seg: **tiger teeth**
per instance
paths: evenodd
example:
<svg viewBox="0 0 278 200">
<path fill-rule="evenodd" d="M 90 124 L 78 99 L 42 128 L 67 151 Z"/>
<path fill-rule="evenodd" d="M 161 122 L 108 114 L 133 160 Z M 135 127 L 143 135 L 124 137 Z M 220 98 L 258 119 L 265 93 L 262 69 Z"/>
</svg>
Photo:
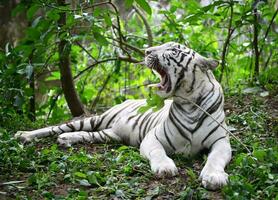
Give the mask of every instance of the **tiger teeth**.
<svg viewBox="0 0 278 200">
<path fill-rule="evenodd" d="M 148 87 L 159 87 L 159 84 L 150 84 L 148 85 L 146 86 Z"/>
</svg>

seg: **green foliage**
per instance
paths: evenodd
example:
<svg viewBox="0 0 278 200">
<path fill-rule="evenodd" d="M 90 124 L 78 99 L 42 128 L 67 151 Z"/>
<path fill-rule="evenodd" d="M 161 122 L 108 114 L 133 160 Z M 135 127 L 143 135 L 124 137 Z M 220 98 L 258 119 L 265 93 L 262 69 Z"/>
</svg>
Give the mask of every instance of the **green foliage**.
<svg viewBox="0 0 278 200">
<path fill-rule="evenodd" d="M 185 43 L 202 55 L 220 60 L 223 49 L 223 44 L 228 34 L 229 20 L 233 6 L 233 19 L 230 26 L 234 31 L 229 42 L 222 85 L 230 92 L 231 99 L 234 93 L 237 97 L 234 102 L 240 109 L 229 115 L 228 122 L 240 130 L 240 139 L 253 151 L 252 155 L 244 154 L 244 148 L 231 138 L 234 149 L 234 156 L 228 168 L 230 183 L 220 192 L 210 192 L 201 187 L 197 177 L 203 162 L 197 159 L 197 167 L 192 170 L 193 163 L 180 157 L 175 157 L 181 172 L 181 176 L 169 179 L 157 179 L 151 174 L 148 164 L 140 156 L 138 151 L 131 147 L 111 145 L 100 145 L 72 148 L 68 150 L 60 149 L 53 139 L 38 141 L 24 146 L 12 137 L 17 130 L 28 130 L 67 120 L 70 115 L 59 84 L 60 74 L 58 64 L 58 44 L 61 39 L 68 40 L 71 59 L 71 67 L 78 93 L 82 102 L 87 108 L 91 109 L 95 98 L 100 97 L 93 112 L 100 112 L 127 99 L 147 98 L 147 105 L 141 108 L 141 113 L 150 109 L 157 110 L 164 105 L 163 99 L 142 87 L 147 83 L 154 82 L 156 78 L 151 71 L 117 59 L 119 53 L 140 61 L 144 58 L 138 51 L 119 43 L 120 39 L 128 45 L 142 50 L 147 47 L 148 40 L 143 21 L 137 13 L 130 14 L 126 20 L 124 11 L 115 10 L 112 5 L 88 9 L 95 1 L 77 5 L 73 11 L 71 5 L 59 6 L 56 1 L 49 0 L 45 1 L 35 0 L 31 1 L 21 1 L 12 12 L 12 16 L 25 13 L 28 24 L 25 30 L 19 30 L 26 34 L 15 45 L 7 43 L 5 49 L 0 50 L 0 181 L 25 180 L 21 185 L 11 184 L 0 188 L 14 199 L 87 199 L 92 196 L 101 199 L 121 198 L 126 199 L 158 198 L 171 199 L 214 199 L 221 195 L 226 199 L 277 199 L 277 139 L 274 134 L 277 130 L 277 121 L 271 117 L 273 113 L 261 106 L 265 104 L 264 100 L 257 100 L 256 95 L 248 98 L 254 100 L 246 106 L 245 96 L 238 92 L 253 83 L 269 91 L 271 95 L 277 95 L 277 66 L 278 54 L 275 50 L 277 43 L 277 34 L 271 25 L 266 38 L 266 33 L 274 13 L 274 1 L 262 3 L 258 6 L 261 21 L 259 23 L 260 75 L 254 83 L 253 31 L 252 26 L 254 22 L 252 7 L 253 1 L 247 1 L 243 4 L 239 1 L 215 1 L 211 4 L 203 7 L 195 0 L 182 1 L 174 0 L 167 6 L 157 9 L 152 2 L 144 0 L 125 0 L 126 11 L 135 6 L 143 11 L 152 31 L 155 45 L 170 41 Z M 36 93 L 36 123 L 31 123 L 27 116 L 30 111 L 30 100 Z M 67 14 L 66 24 L 61 27 L 57 24 L 63 11 Z M 30 84 L 33 75 L 35 75 L 36 88 L 34 92 Z M 101 61 L 112 58 L 116 59 L 92 66 L 97 61 Z M 221 75 L 221 68 L 213 71 L 218 79 Z M 277 16 L 273 23 L 278 23 Z M 107 79 L 106 87 L 102 89 Z"/>
</svg>

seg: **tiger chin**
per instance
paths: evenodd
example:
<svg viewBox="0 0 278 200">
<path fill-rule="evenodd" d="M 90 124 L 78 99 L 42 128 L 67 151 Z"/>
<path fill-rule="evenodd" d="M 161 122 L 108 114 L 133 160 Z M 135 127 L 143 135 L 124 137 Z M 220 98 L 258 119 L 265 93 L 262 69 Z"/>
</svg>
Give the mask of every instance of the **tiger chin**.
<svg viewBox="0 0 278 200">
<path fill-rule="evenodd" d="M 229 176 L 225 173 L 224 169 L 231 158 L 231 149 L 228 135 L 226 131 L 225 116 L 223 108 L 224 99 L 222 89 L 220 85 L 215 78 L 211 71 L 219 65 L 217 61 L 203 57 L 193 50 L 183 45 L 172 42 L 146 49 L 145 54 L 145 62 L 146 66 L 155 72 L 160 78 L 160 83 L 150 85 L 156 87 L 158 95 L 166 99 L 171 98 L 173 100 L 165 100 L 165 104 L 163 108 L 155 112 L 150 109 L 144 113 L 138 112 L 138 109 L 146 104 L 146 100 L 128 100 L 120 104 L 113 107 L 99 116 L 93 116 L 78 120 L 73 121 L 57 126 L 53 126 L 31 131 L 20 131 L 15 134 L 15 137 L 19 138 L 24 142 L 30 141 L 36 138 L 40 138 L 52 135 L 57 135 L 59 144 L 67 147 L 77 143 L 105 143 L 115 141 L 138 147 L 142 156 L 149 160 L 152 171 L 159 176 L 174 176 L 178 174 L 178 170 L 174 162 L 168 155 L 176 153 L 182 153 L 186 156 L 192 156 L 204 149 L 210 149 L 206 163 L 200 174 L 200 179 L 203 186 L 208 189 L 215 190 L 227 184 Z M 211 115 L 211 117 L 192 103 L 193 102 Z"/>
</svg>

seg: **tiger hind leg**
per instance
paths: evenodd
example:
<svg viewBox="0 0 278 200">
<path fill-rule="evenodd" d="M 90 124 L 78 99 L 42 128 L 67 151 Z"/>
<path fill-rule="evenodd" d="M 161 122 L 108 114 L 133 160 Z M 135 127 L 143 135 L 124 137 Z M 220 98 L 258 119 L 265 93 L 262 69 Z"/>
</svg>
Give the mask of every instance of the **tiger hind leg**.
<svg viewBox="0 0 278 200">
<path fill-rule="evenodd" d="M 105 143 L 115 141 L 121 141 L 121 138 L 110 129 L 105 129 L 100 131 L 94 132 L 83 131 L 73 132 L 64 133 L 60 135 L 59 135 L 57 140 L 60 145 L 62 146 L 69 147 L 74 144 L 78 143 L 82 143 L 86 142 L 91 143 Z"/>
<path fill-rule="evenodd" d="M 54 135 L 59 135 L 63 133 L 73 132 L 80 131 L 93 131 L 106 128 L 104 124 L 102 124 L 102 119 L 101 121 L 102 116 L 94 116 L 92 117 L 88 117 L 83 119 L 77 120 L 72 121 L 70 122 L 55 126 L 52 126 L 35 130 L 31 131 L 19 131 L 15 134 L 15 138 L 19 138 L 22 142 L 29 142 L 33 140 L 35 138 L 41 138 Z"/>
</svg>

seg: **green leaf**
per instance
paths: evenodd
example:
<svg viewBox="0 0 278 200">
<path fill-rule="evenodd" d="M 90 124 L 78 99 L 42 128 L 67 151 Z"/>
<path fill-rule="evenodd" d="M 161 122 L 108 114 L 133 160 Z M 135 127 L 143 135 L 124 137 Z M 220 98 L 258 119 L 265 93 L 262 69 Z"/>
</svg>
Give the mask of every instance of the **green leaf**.
<svg viewBox="0 0 278 200">
<path fill-rule="evenodd" d="M 146 105 L 148 106 L 143 106 L 138 109 L 139 114 L 140 113 L 144 113 L 150 109 L 151 109 L 151 106 L 150 106 Z"/>
<path fill-rule="evenodd" d="M 28 40 L 33 41 L 34 41 L 39 39 L 41 34 L 40 33 L 36 28 L 29 27 L 31 28 L 28 28 L 26 32 L 27 32 L 27 36 Z"/>
<path fill-rule="evenodd" d="M 135 0 L 125 0 L 125 4 L 127 8 L 130 8 L 132 5 L 134 1 Z"/>
<path fill-rule="evenodd" d="M 112 24 L 111 17 L 107 14 L 109 13 L 105 13 L 103 16 L 106 24 L 108 25 L 106 26 L 110 26 L 108 27 L 112 26 Z"/>
<path fill-rule="evenodd" d="M 51 77 L 50 75 L 47 79 L 46 77 L 46 81 L 55 80 L 59 80 L 60 78 L 60 72 L 58 71 L 54 71 L 56 72 L 51 72 Z"/>
<path fill-rule="evenodd" d="M 29 20 L 33 20 L 32 19 L 34 15 L 37 11 L 39 8 L 39 6 L 35 4 L 36 5 L 31 6 L 28 10 L 26 16 L 27 14 L 27 19 Z"/>
<path fill-rule="evenodd" d="M 94 32 L 93 34 L 97 42 L 101 45 L 107 46 L 109 44 L 107 40 L 104 36 L 97 32 Z"/>
<path fill-rule="evenodd" d="M 86 174 L 85 174 L 81 172 L 75 172 L 74 175 L 79 178 L 86 178 L 87 177 Z"/>
<path fill-rule="evenodd" d="M 48 12 L 47 13 L 47 17 L 52 20 L 54 21 L 58 21 L 60 17 L 59 13 L 55 10 L 53 10 L 55 9 L 51 10 Z"/>
<path fill-rule="evenodd" d="M 263 150 L 255 150 L 253 153 L 254 157 L 255 157 L 259 160 L 261 161 L 264 160 L 265 156 L 266 158 L 267 153 Z"/>
<path fill-rule="evenodd" d="M 144 10 L 150 15 L 152 15 L 152 10 L 150 6 L 147 2 L 148 1 L 142 0 L 135 0 L 140 7 Z"/>
</svg>

